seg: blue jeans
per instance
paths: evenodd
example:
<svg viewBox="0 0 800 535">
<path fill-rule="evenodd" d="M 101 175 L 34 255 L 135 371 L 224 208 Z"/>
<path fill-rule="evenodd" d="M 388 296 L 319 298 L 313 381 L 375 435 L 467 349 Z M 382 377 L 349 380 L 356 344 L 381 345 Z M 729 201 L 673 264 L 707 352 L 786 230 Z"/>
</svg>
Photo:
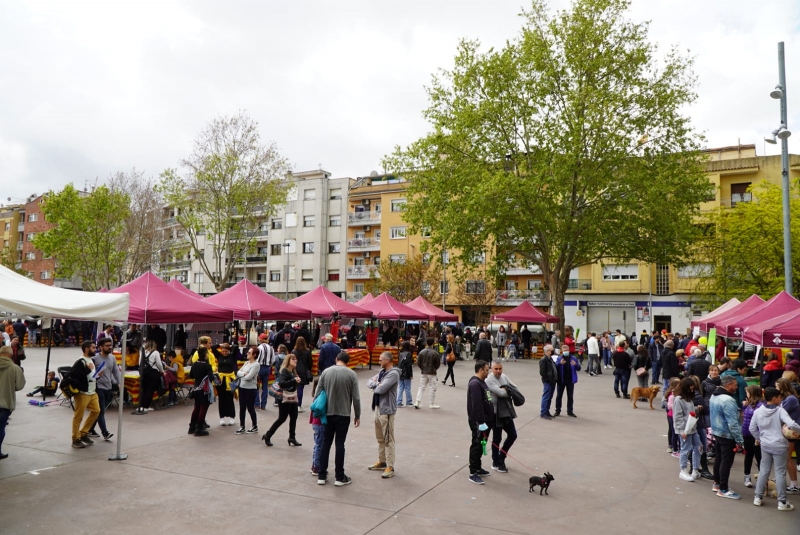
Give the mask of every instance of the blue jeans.
<svg viewBox="0 0 800 535">
<path fill-rule="evenodd" d="M 314 440 L 314 444 L 312 454 L 312 468 L 319 469 L 320 456 L 323 445 L 324 439 L 325 426 L 320 424 L 314 424 L 312 425 Z"/>
<path fill-rule="evenodd" d="M 261 365 L 258 373 L 258 377 L 261 382 L 262 387 L 260 397 L 256 403 L 262 408 L 260 409 L 265 409 L 268 401 L 269 395 L 268 397 L 269 387 L 268 381 L 270 373 L 271 366 Z"/>
<path fill-rule="evenodd" d="M 11 413 L 11 409 L 0 408 L 0 453 L 2 453 L 2 446 L 5 436 L 5 430 L 9 418 Z"/>
<path fill-rule="evenodd" d="M 97 388 L 96 392 L 98 396 L 98 401 L 100 408 L 100 412 L 94 425 L 99 425 L 103 436 L 105 436 L 108 432 L 105 419 L 105 408 L 109 402 L 110 403 L 113 398 L 112 391 Z M 95 426 L 93 425 L 91 431 L 95 431 Z"/>
<path fill-rule="evenodd" d="M 540 412 L 540 416 L 544 416 L 550 413 L 550 408 L 554 392 L 555 392 L 555 384 L 547 383 L 543 383 L 543 391 L 542 395 Z"/>
<path fill-rule="evenodd" d="M 687 467 L 688 457 L 690 452 L 692 456 L 692 466 L 694 470 L 699 470 L 700 466 L 700 456 L 701 444 L 699 435 L 697 433 L 694 433 L 686 435 L 686 439 L 681 438 L 680 457 L 680 468 L 683 469 Z"/>
<path fill-rule="evenodd" d="M 631 370 L 619 369 L 618 368 L 614 370 L 614 391 L 618 396 L 620 392 L 620 382 L 621 384 L 621 393 L 627 396 L 628 392 L 628 385 L 630 378 L 631 374 Z"/>
<path fill-rule="evenodd" d="M 405 390 L 406 396 L 406 405 L 412 405 L 411 382 L 413 381 L 410 379 L 399 379 L 398 390 L 397 403 L 398 405 L 403 403 L 403 393 Z"/>
<path fill-rule="evenodd" d="M 603 365 L 606 366 L 610 365 L 611 361 L 611 351 L 608 349 L 602 349 L 602 353 Z"/>
<path fill-rule="evenodd" d="M 652 372 L 651 370 L 652 376 L 652 384 L 659 384 L 660 380 L 660 368 L 661 370 L 660 362 L 655 361 L 653 362 L 652 363 Z"/>
</svg>

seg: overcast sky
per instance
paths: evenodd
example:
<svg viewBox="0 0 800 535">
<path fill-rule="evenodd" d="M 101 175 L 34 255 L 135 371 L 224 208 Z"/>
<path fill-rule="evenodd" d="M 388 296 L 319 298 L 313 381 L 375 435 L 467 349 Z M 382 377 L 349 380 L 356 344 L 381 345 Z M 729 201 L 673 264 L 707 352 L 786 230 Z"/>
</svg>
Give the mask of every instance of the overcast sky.
<svg viewBox="0 0 800 535">
<path fill-rule="evenodd" d="M 477 38 L 487 47 L 501 45 L 518 34 L 523 0 L 411 0 L 392 2 L 365 0 L 268 2 L 264 1 L 185 1 L 89 2 L 56 0 L 51 2 L 3 1 L 0 8 L 0 202 L 17 201 L 32 193 L 106 179 L 110 173 L 135 167 L 154 177 L 186 156 L 198 131 L 213 117 L 245 110 L 259 122 L 262 138 L 275 141 L 296 172 L 321 167 L 338 176 L 360 177 L 380 168 L 380 159 L 396 145 L 406 145 L 429 131 L 420 113 L 428 105 L 424 88 L 437 68 L 451 68 L 459 37 Z M 699 101 L 690 111 L 698 129 L 706 134 L 709 147 L 756 142 L 758 154 L 764 154 L 763 136 L 779 124 L 779 105 L 767 95 L 777 81 L 777 41 L 785 40 L 788 69 L 790 151 L 797 153 L 800 140 L 800 2 L 796 0 L 633 0 L 632 19 L 652 21 L 651 38 L 665 49 L 674 44 L 695 54 L 699 85 Z M 779 148 L 766 145 L 767 154 L 778 154 Z M 551 6 L 566 7 L 567 1 L 553 0 Z"/>
</svg>

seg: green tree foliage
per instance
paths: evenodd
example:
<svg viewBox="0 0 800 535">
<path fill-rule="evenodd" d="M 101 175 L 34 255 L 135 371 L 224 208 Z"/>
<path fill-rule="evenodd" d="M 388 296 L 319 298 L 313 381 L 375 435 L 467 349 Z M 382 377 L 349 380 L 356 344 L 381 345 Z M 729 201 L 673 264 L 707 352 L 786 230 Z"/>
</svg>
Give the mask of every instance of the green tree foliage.
<svg viewBox="0 0 800 535">
<path fill-rule="evenodd" d="M 371 278 L 365 285 L 366 290 L 376 296 L 385 292 L 402 302 L 406 302 L 422 296 L 429 300 L 438 296 L 438 278 L 431 272 L 431 266 L 424 262 L 421 255 L 416 255 L 403 262 L 393 262 L 386 260 L 382 262 L 378 270 L 379 276 Z"/>
<path fill-rule="evenodd" d="M 743 300 L 756 293 L 766 300 L 784 289 L 784 262 L 782 214 L 782 188 L 778 185 L 764 181 L 749 188 L 752 193 L 753 202 L 739 202 L 732 208 L 722 208 L 708 217 L 708 231 L 698 245 L 696 257 L 698 265 L 706 267 L 700 273 L 695 289 L 699 301 L 711 309 L 734 297 Z M 800 281 L 800 219 L 793 217 L 791 222 L 793 278 L 794 288 Z M 792 186 L 791 214 L 800 214 L 800 188 L 796 181 Z"/>
<path fill-rule="evenodd" d="M 692 219 L 711 188 L 702 172 L 699 149 L 702 138 L 694 132 L 685 110 L 696 98 L 692 60 L 672 50 L 663 54 L 647 39 L 648 24 L 626 20 L 627 0 L 575 0 L 569 10 L 550 15 L 543 0 L 534 0 L 531 9 L 522 13 L 524 22 L 520 35 L 498 50 L 481 51 L 479 42 L 462 40 L 452 68 L 434 76 L 428 91 L 430 105 L 423 113 L 433 129 L 428 135 L 384 159 L 386 169 L 411 180 L 406 218 L 414 229 L 431 228 L 431 250 L 459 250 L 458 261 L 469 263 L 490 242 L 496 247 L 488 260 L 498 274 L 518 257 L 529 267 L 539 266 L 554 300 L 554 313 L 563 317 L 563 301 L 571 269 L 606 258 L 672 263 L 686 251 L 694 238 Z"/>
<path fill-rule="evenodd" d="M 125 194 L 113 191 L 105 186 L 98 187 L 88 194 L 79 191 L 70 183 L 60 192 L 46 194 L 41 208 L 46 221 L 55 225 L 52 229 L 36 235 L 33 240 L 34 246 L 42 251 L 45 257 L 54 257 L 56 261 L 55 276 L 66 278 L 80 276 L 84 290 L 96 291 L 103 287 L 112 288 L 120 284 L 119 275 L 127 254 L 118 246 L 125 229 L 124 221 L 129 212 L 129 199 Z"/>
<path fill-rule="evenodd" d="M 242 257 L 253 250 L 256 242 L 255 233 L 260 223 L 275 213 L 277 207 L 285 203 L 288 189 L 285 179 L 289 169 L 286 161 L 279 153 L 275 144 L 265 145 L 261 143 L 257 122 L 241 113 L 232 117 L 221 117 L 214 120 L 202 131 L 195 142 L 192 154 L 181 162 L 187 173 L 180 175 L 174 168 L 163 171 L 159 188 L 168 204 L 177 209 L 176 221 L 185 232 L 187 246 L 176 245 L 171 252 L 179 256 L 186 253 L 186 247 L 198 261 L 205 274 L 220 292 L 232 278 L 235 262 L 226 260 Z"/>
</svg>

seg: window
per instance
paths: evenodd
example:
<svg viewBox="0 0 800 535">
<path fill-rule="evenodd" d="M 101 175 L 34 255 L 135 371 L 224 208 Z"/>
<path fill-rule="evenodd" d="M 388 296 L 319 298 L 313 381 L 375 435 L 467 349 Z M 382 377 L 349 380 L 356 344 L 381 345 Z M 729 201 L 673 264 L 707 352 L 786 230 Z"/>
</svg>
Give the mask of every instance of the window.
<svg viewBox="0 0 800 535">
<path fill-rule="evenodd" d="M 540 290 L 542 286 L 542 281 L 538 279 L 531 279 L 527 280 L 527 289 L 530 290 Z"/>
<path fill-rule="evenodd" d="M 8 247 L 9 245 L 9 240 L 4 240 L 4 247 Z"/>
<path fill-rule="evenodd" d="M 374 211 L 378 213 L 381 213 L 382 209 L 382 207 L 381 203 L 375 203 L 374 206 Z"/>
<path fill-rule="evenodd" d="M 294 240 L 288 240 L 282 245 L 284 249 L 288 249 L 288 254 L 292 254 L 296 253 L 296 241 Z M 292 278 L 289 280 L 293 280 L 293 276 Z"/>
<path fill-rule="evenodd" d="M 748 182 L 744 183 L 731 184 L 731 207 L 734 207 L 737 203 L 744 202 L 752 202 L 752 193 L 748 191 L 751 184 L 752 183 Z"/>
<path fill-rule="evenodd" d="M 354 239 L 365 239 L 365 232 L 363 231 L 356 231 L 354 234 Z"/>
<path fill-rule="evenodd" d="M 307 189 L 305 190 L 304 191 L 304 200 L 308 201 L 311 200 L 315 200 L 316 198 L 316 190 L 314 189 Z"/>
<path fill-rule="evenodd" d="M 304 216 L 303 226 L 306 227 L 314 227 L 315 225 L 315 217 L 316 216 L 313 215 L 309 216 Z"/>
<path fill-rule="evenodd" d="M 425 266 L 426 265 L 430 264 L 431 258 L 431 254 L 429 253 L 423 253 L 422 258 L 422 262 Z"/>
<path fill-rule="evenodd" d="M 279 218 L 274 218 L 276 219 L 272 219 L 272 229 L 282 229 L 283 225 L 282 220 Z"/>
<path fill-rule="evenodd" d="M 30 222 L 36 222 L 38 219 L 38 214 L 29 214 L 28 217 L 27 221 Z"/>
<path fill-rule="evenodd" d="M 475 253 L 472 257 L 472 262 L 478 264 L 485 264 L 486 262 L 486 255 L 485 251 L 480 253 Z"/>
<path fill-rule="evenodd" d="M 378 241 L 380 241 L 381 235 L 381 230 L 375 230 L 374 233 L 375 239 Z"/>
<path fill-rule="evenodd" d="M 440 294 L 447 294 L 449 290 L 449 285 L 447 281 L 440 281 L 440 286 L 439 290 Z"/>
<path fill-rule="evenodd" d="M 381 260 L 382 259 L 378 256 L 375 256 L 373 260 L 373 264 L 376 266 L 380 266 Z"/>
<path fill-rule="evenodd" d="M 426 294 L 430 294 L 431 289 L 431 285 L 429 281 L 423 281 L 421 285 L 421 293 Z"/>
<path fill-rule="evenodd" d="M 297 214 L 295 213 L 288 213 L 285 215 L 286 221 L 286 227 L 288 228 L 297 226 Z"/>
<path fill-rule="evenodd" d="M 339 270 L 329 270 L 328 273 L 328 281 L 339 281 L 340 279 L 340 274 Z"/>
<path fill-rule="evenodd" d="M 390 231 L 391 233 L 390 235 L 391 239 L 402 239 L 406 238 L 406 229 L 405 225 L 400 227 L 391 227 Z"/>
<path fill-rule="evenodd" d="M 40 280 L 49 280 L 50 278 L 50 272 L 48 271 L 41 271 L 40 274 Z"/>
<path fill-rule="evenodd" d="M 314 253 L 314 242 L 304 242 L 303 245 L 303 253 L 305 254 Z"/>
<path fill-rule="evenodd" d="M 678 268 L 677 269 L 677 277 L 681 279 L 690 278 L 706 277 L 710 275 L 713 269 L 712 264 L 689 264 Z"/>
<path fill-rule="evenodd" d="M 337 254 L 341 252 L 340 242 L 330 242 L 328 252 L 331 254 Z"/>
<path fill-rule="evenodd" d="M 442 263 L 446 265 L 449 263 L 449 252 L 447 251 L 443 251 L 441 255 Z"/>
<path fill-rule="evenodd" d="M 364 292 L 364 284 L 354 284 L 353 287 L 353 292 L 355 293 L 359 293 L 363 294 Z"/>
<path fill-rule="evenodd" d="M 466 280 L 466 294 L 485 294 L 485 282 L 481 280 Z"/>
<path fill-rule="evenodd" d="M 424 238 L 430 238 L 431 236 L 431 231 L 429 227 L 423 227 L 421 230 L 421 237 Z"/>
<path fill-rule="evenodd" d="M 194 273 L 194 282 L 197 283 L 203 283 L 204 281 L 204 273 Z"/>
<path fill-rule="evenodd" d="M 332 227 L 336 227 L 341 226 L 341 216 L 330 216 L 329 221 L 329 226 Z"/>
<path fill-rule="evenodd" d="M 303 269 L 301 272 L 301 280 L 306 281 L 314 280 L 313 279 L 313 270 L 311 269 Z"/>
<path fill-rule="evenodd" d="M 504 283 L 505 290 L 509 291 L 516 290 L 517 288 L 517 281 L 515 280 L 506 280 Z"/>
<path fill-rule="evenodd" d="M 270 254 L 273 255 L 281 255 L 282 244 L 271 244 L 270 247 Z"/>
<path fill-rule="evenodd" d="M 389 261 L 392 263 L 397 263 L 404 264 L 406 261 L 406 255 L 404 254 L 391 254 L 393 255 L 389 255 Z"/>
<path fill-rule="evenodd" d="M 27 253 L 26 254 L 26 260 L 34 260 L 36 259 L 35 254 L 35 252 L 29 252 Z"/>
<path fill-rule="evenodd" d="M 638 264 L 626 264 L 624 265 L 607 265 L 602 267 L 603 280 L 610 281 L 633 280 L 638 280 Z"/>
<path fill-rule="evenodd" d="M 342 199 L 342 189 L 340 188 L 330 189 L 330 199 L 333 200 L 338 200 Z"/>
<path fill-rule="evenodd" d="M 32 242 L 36 234 L 34 233 L 28 233 L 25 241 Z"/>
<path fill-rule="evenodd" d="M 391 208 L 390 208 L 392 212 L 401 212 L 405 211 L 406 203 L 406 199 L 395 199 L 391 201 Z"/>
<path fill-rule="evenodd" d="M 281 274 L 279 270 L 272 270 L 271 272 L 270 270 L 269 280 L 272 282 L 276 282 L 281 280 Z"/>
<path fill-rule="evenodd" d="M 297 201 L 298 197 L 298 190 L 296 186 L 291 186 L 287 193 L 287 197 L 286 200 L 289 201 Z"/>
<path fill-rule="evenodd" d="M 10 223 L 6 222 L 5 225 L 5 231 L 9 231 L 10 229 Z"/>
</svg>

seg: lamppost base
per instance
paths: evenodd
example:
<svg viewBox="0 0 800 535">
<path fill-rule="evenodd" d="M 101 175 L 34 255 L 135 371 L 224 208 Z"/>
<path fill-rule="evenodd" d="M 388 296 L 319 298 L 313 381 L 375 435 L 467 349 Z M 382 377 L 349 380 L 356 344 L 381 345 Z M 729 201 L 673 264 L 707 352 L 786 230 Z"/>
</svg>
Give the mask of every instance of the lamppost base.
<svg viewBox="0 0 800 535">
<path fill-rule="evenodd" d="M 111 461 L 122 461 L 127 460 L 128 456 L 127 453 L 121 453 L 119 454 L 113 453 L 109 455 L 108 460 Z"/>
</svg>

